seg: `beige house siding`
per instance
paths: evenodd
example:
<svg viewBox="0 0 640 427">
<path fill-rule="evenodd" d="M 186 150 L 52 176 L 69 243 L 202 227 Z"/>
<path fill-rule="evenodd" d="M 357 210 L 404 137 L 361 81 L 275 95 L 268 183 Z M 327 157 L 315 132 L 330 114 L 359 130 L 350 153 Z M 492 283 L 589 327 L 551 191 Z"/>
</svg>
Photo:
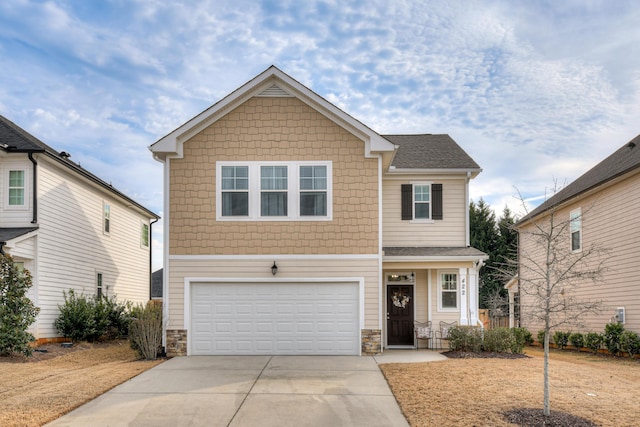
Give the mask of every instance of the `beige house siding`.
<svg viewBox="0 0 640 427">
<path fill-rule="evenodd" d="M 378 260 L 374 257 L 345 256 L 340 258 L 330 259 L 323 257 L 319 259 L 308 258 L 300 259 L 289 257 L 282 259 L 276 258 L 278 269 L 277 276 L 273 276 L 270 269 L 275 259 L 263 257 L 256 259 L 249 257 L 239 257 L 235 259 L 210 257 L 185 257 L 185 259 L 170 259 L 168 271 L 168 320 L 167 329 L 183 329 L 185 324 L 184 313 L 184 300 L 185 278 L 218 278 L 271 280 L 275 283 L 280 279 L 288 280 L 293 279 L 348 278 L 364 278 L 364 329 L 379 329 L 379 288 L 380 278 L 377 272 Z"/>
<path fill-rule="evenodd" d="M 625 328 L 640 332 L 640 289 L 638 255 L 640 251 L 640 227 L 636 219 L 640 210 L 640 174 L 635 174 L 606 187 L 588 196 L 575 201 L 557 212 L 557 218 L 565 221 L 569 220 L 569 212 L 580 207 L 582 211 L 582 246 L 584 250 L 593 244 L 597 244 L 609 251 L 606 257 L 606 268 L 602 282 L 596 284 L 586 283 L 580 286 L 578 295 L 580 299 L 601 300 L 608 306 L 600 315 L 591 315 L 582 320 L 587 324 L 585 330 L 600 332 L 604 330 L 605 324 L 611 321 L 617 307 L 625 307 L 626 315 Z M 522 324 L 535 332 L 543 327 L 524 317 Z M 528 251 L 532 245 L 531 239 L 521 234 L 521 246 Z M 523 310 L 526 314 L 527 297 L 523 293 L 522 300 Z M 568 248 L 570 243 L 567 233 L 566 242 Z"/>
<path fill-rule="evenodd" d="M 169 221 L 169 253 L 178 255 L 291 254 L 374 254 L 378 252 L 378 159 L 365 159 L 363 142 L 296 98 L 259 98 L 250 99 L 184 143 L 184 158 L 170 160 L 169 193 L 170 206 Z M 333 173 L 333 220 L 327 221 L 216 221 L 216 161 L 331 161 Z"/>
<path fill-rule="evenodd" d="M 430 246 L 461 247 L 466 245 L 466 178 L 441 177 L 435 176 L 427 178 L 417 176 L 400 178 L 385 176 L 383 182 L 383 246 L 391 247 L 398 246 Z M 443 220 L 438 220 L 428 223 L 419 223 L 401 219 L 401 185 L 412 182 L 422 182 L 443 183 Z"/>
</svg>

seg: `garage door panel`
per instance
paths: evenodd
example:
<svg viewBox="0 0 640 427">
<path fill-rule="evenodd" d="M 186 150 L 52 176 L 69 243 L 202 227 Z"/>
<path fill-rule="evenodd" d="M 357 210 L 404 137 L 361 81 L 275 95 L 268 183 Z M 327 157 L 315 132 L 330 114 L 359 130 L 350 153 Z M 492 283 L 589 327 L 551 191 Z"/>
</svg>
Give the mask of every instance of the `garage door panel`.
<svg viewBox="0 0 640 427">
<path fill-rule="evenodd" d="M 358 283 L 288 283 L 282 284 L 262 283 L 258 284 L 242 283 L 200 283 L 192 285 L 191 315 L 192 335 L 192 354 L 359 354 L 359 342 Z"/>
</svg>

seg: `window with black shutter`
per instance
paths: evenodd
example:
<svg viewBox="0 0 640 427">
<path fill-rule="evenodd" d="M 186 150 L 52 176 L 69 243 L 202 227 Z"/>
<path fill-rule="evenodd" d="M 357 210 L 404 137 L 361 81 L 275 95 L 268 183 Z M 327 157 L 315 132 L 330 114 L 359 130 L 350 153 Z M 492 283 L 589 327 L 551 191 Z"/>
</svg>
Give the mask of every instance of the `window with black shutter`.
<svg viewBox="0 0 640 427">
<path fill-rule="evenodd" d="M 442 184 L 420 183 L 413 184 L 401 184 L 401 214 L 402 220 L 430 220 L 443 220 L 443 189 Z"/>
</svg>

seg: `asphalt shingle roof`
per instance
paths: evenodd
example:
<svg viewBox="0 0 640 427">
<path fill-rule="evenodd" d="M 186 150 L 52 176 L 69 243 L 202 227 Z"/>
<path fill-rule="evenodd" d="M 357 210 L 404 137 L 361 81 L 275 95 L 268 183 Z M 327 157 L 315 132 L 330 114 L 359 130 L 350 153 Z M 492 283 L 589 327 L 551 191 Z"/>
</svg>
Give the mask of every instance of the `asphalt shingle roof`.
<svg viewBox="0 0 640 427">
<path fill-rule="evenodd" d="M 473 247 L 383 247 L 384 256 L 397 257 L 475 257 L 486 257 L 485 253 Z"/>
<path fill-rule="evenodd" d="M 394 168 L 403 169 L 474 169 L 480 171 L 480 167 L 448 134 L 421 134 L 419 135 L 381 135 L 385 138 L 399 147 L 391 164 Z"/>
<path fill-rule="evenodd" d="M 520 220 L 520 223 L 563 203 L 570 199 L 590 190 L 640 167 L 640 135 L 638 135 L 615 152 L 561 190 Z"/>
<path fill-rule="evenodd" d="M 21 236 L 30 232 L 38 229 L 38 227 L 18 227 L 16 228 L 0 228 L 0 242 L 5 243 L 17 237 Z"/>
</svg>

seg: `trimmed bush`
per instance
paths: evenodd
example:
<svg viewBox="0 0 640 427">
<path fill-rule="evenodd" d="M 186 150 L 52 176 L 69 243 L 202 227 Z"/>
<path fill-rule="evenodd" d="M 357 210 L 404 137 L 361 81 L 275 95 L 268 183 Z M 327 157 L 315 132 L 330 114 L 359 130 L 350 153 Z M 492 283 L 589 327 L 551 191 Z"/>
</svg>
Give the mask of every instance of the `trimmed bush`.
<svg viewBox="0 0 640 427">
<path fill-rule="evenodd" d="M 449 338 L 450 350 L 454 351 L 475 352 L 481 351 L 482 347 L 482 330 L 483 329 L 469 326 L 454 326 L 449 331 Z"/>
<path fill-rule="evenodd" d="M 29 327 L 35 320 L 39 310 L 28 297 L 27 293 L 32 284 L 32 280 L 29 271 L 18 269 L 9 255 L 0 254 L 0 355 L 10 355 L 14 353 L 19 353 L 29 356 L 33 353 L 30 344 L 36 338 L 27 331 Z"/>
<path fill-rule="evenodd" d="M 102 338 L 113 339 L 121 335 L 120 331 L 127 331 L 130 318 L 127 312 L 130 303 L 121 304 L 117 302 L 114 296 L 110 298 L 94 296 L 77 295 L 73 289 L 67 292 L 63 292 L 65 303 L 59 307 L 60 313 L 54 324 L 59 333 L 75 342 L 86 340 L 92 342 Z"/>
<path fill-rule="evenodd" d="M 563 349 L 568 345 L 569 339 L 571 332 L 556 331 L 553 336 L 554 343 L 555 343 L 558 348 Z"/>
<path fill-rule="evenodd" d="M 578 350 L 585 346 L 585 336 L 581 333 L 573 333 L 569 336 L 569 340 L 572 346 L 573 346 Z"/>
<path fill-rule="evenodd" d="M 484 334 L 484 341 L 483 345 L 484 351 L 502 353 L 510 353 L 516 342 L 515 336 L 511 329 L 502 327 L 501 328 L 497 328 L 486 330 Z"/>
<path fill-rule="evenodd" d="M 129 337 L 131 346 L 142 357 L 149 360 L 155 360 L 158 356 L 161 344 L 162 336 L 162 310 L 161 305 L 150 302 L 144 307 L 138 306 L 132 310 L 133 318 L 129 327 Z"/>
<path fill-rule="evenodd" d="M 598 353 L 598 352 L 602 345 L 603 340 L 602 335 L 594 332 L 589 332 L 584 336 L 585 346 L 590 349 L 594 353 Z"/>
<path fill-rule="evenodd" d="M 511 352 L 517 354 L 523 354 L 525 345 L 532 345 L 533 341 L 532 333 L 525 328 L 514 328 L 511 330 L 514 336 L 514 342 L 512 346 Z"/>
<path fill-rule="evenodd" d="M 629 357 L 634 358 L 636 354 L 640 354 L 640 337 L 635 331 L 624 330 L 620 336 L 620 340 L 621 350 L 627 353 Z"/>
<path fill-rule="evenodd" d="M 545 335 L 545 331 L 543 330 L 539 330 L 537 334 L 537 338 L 538 342 L 542 345 L 544 344 Z"/>
<path fill-rule="evenodd" d="M 613 323 L 608 323 L 605 327 L 605 331 L 603 335 L 603 344 L 612 355 L 618 355 L 621 351 L 621 346 L 620 341 L 621 335 L 624 330 L 624 326 L 619 323 L 615 322 Z"/>
</svg>

